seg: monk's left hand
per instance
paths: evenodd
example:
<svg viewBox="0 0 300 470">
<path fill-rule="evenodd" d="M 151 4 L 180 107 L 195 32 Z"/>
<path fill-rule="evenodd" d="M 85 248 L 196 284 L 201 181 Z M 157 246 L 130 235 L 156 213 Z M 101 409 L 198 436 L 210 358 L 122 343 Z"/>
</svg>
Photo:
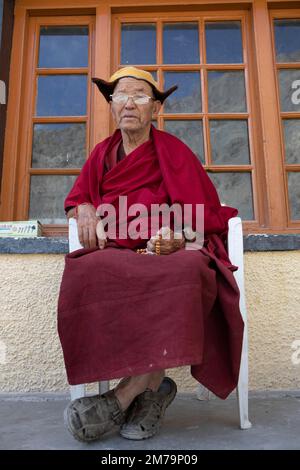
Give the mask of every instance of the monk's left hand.
<svg viewBox="0 0 300 470">
<path fill-rule="evenodd" d="M 183 235 L 179 238 L 174 238 L 174 232 L 168 227 L 164 227 L 158 231 L 158 232 L 155 236 L 151 238 L 147 245 L 149 250 L 154 251 L 152 252 L 157 252 L 157 246 L 159 246 L 155 243 L 159 241 L 160 248 L 158 253 L 161 255 L 166 255 L 174 252 L 184 247 L 185 245 L 185 240 Z"/>
</svg>

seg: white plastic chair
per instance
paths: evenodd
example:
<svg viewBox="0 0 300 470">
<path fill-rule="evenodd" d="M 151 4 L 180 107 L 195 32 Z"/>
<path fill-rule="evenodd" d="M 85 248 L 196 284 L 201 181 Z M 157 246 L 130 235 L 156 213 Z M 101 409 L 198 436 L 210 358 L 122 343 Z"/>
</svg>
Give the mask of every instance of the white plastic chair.
<svg viewBox="0 0 300 470">
<path fill-rule="evenodd" d="M 234 217 L 229 220 L 228 243 L 228 255 L 233 265 L 238 266 L 238 270 L 233 273 L 240 291 L 240 309 L 244 323 L 244 331 L 240 369 L 238 385 L 236 389 L 239 409 L 240 427 L 242 429 L 248 429 L 252 426 L 248 416 L 248 342 L 247 319 L 247 315 L 245 298 L 244 279 L 244 267 L 242 222 L 239 217 Z M 200 400 L 209 400 L 211 392 L 201 385 L 198 385 L 197 398 Z"/>
<path fill-rule="evenodd" d="M 246 303 L 245 298 L 244 275 L 243 237 L 242 223 L 241 218 L 236 217 L 229 220 L 228 245 L 228 253 L 232 264 L 238 266 L 238 270 L 234 272 L 235 279 L 240 291 L 240 309 L 244 323 L 244 331 L 243 340 L 241 362 L 237 390 L 237 396 L 239 409 L 240 427 L 242 429 L 248 429 L 252 426 L 248 416 L 248 340 L 247 317 Z"/>
<path fill-rule="evenodd" d="M 247 429 L 252 426 L 248 418 L 248 346 L 247 323 L 247 318 L 244 287 L 244 274 L 243 251 L 243 241 L 242 222 L 239 217 L 234 217 L 229 220 L 228 243 L 228 251 L 231 262 L 239 268 L 234 274 L 237 283 L 240 291 L 240 309 L 245 325 L 240 369 L 239 380 L 237 388 L 237 394 L 239 407 L 240 425 L 240 429 Z M 70 217 L 69 222 L 69 252 L 83 248 L 78 239 L 77 223 L 76 219 Z M 86 395 L 85 384 L 70 386 L 71 399 L 73 400 L 82 397 Z M 199 399 L 209 399 L 210 392 L 203 386 L 199 384 L 197 394 Z M 102 381 L 98 383 L 100 395 L 109 389 L 109 381 Z"/>
<path fill-rule="evenodd" d="M 244 332 L 240 372 L 238 385 L 236 390 L 239 407 L 240 423 L 240 429 L 249 429 L 252 425 L 249 420 L 248 411 L 248 337 L 247 314 L 245 294 L 244 275 L 244 254 L 243 231 L 242 222 L 240 217 L 234 217 L 229 220 L 228 243 L 228 254 L 231 262 L 239 268 L 234 274 L 235 279 L 240 291 L 240 310 L 245 324 Z"/>
</svg>

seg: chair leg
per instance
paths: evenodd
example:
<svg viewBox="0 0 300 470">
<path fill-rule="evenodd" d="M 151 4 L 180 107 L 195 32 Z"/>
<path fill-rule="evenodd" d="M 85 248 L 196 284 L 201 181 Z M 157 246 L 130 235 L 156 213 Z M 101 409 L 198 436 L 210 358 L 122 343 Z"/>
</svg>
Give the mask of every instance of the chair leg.
<svg viewBox="0 0 300 470">
<path fill-rule="evenodd" d="M 85 396 L 85 385 L 83 384 L 79 384 L 81 385 L 76 385 L 70 386 L 70 390 L 71 398 L 72 401 L 76 399 L 81 398 Z"/>
<path fill-rule="evenodd" d="M 76 399 L 81 398 L 86 396 L 85 388 L 85 384 L 82 384 L 78 385 L 70 386 L 70 390 L 71 398 L 72 401 Z M 102 382 L 98 382 L 98 386 L 99 392 L 100 395 L 104 393 L 109 390 L 109 381 L 100 381 Z"/>
<path fill-rule="evenodd" d="M 239 409 L 240 424 L 240 428 L 244 430 L 252 427 L 252 425 L 248 418 L 248 391 L 246 387 L 237 386 L 237 394 Z"/>
<path fill-rule="evenodd" d="M 244 333 L 243 344 L 241 362 L 238 385 L 236 390 L 237 392 L 237 396 L 239 409 L 240 427 L 242 429 L 249 429 L 252 425 L 248 417 L 248 346 L 247 329 Z"/>
</svg>

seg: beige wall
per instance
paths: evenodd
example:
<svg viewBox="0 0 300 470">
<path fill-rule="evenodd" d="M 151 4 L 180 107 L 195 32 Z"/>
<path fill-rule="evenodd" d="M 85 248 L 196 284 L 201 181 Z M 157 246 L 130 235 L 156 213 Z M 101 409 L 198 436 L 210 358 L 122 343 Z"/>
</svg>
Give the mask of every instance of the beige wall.
<svg viewBox="0 0 300 470">
<path fill-rule="evenodd" d="M 7 392 L 64 391 L 67 387 L 62 355 L 56 331 L 56 309 L 59 286 L 65 258 L 61 255 L 0 255 L 1 310 L 0 317 L 0 391 Z M 300 388 L 300 364 L 293 364 L 291 359 L 293 352 L 291 345 L 294 340 L 300 340 L 300 251 L 285 252 L 246 253 L 245 258 L 246 280 L 246 291 L 248 310 L 249 331 L 250 389 L 255 390 L 295 389 Z M 189 373 L 189 367 L 172 370 L 170 374 L 175 377 L 181 391 L 191 391 L 195 389 L 196 383 Z"/>
</svg>

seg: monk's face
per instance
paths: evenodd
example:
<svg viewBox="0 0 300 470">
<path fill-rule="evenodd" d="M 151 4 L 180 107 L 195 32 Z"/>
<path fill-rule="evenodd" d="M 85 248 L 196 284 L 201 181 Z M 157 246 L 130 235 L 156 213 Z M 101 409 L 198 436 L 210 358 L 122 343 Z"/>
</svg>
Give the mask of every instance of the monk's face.
<svg viewBox="0 0 300 470">
<path fill-rule="evenodd" d="M 146 104 L 142 104 L 142 105 L 134 103 L 133 99 L 129 98 L 126 104 L 118 104 L 111 101 L 111 110 L 116 124 L 121 130 L 132 132 L 138 132 L 143 129 L 150 128 L 150 126 L 153 114 L 158 113 L 161 103 L 156 100 L 151 100 Z M 153 98 L 154 98 L 153 92 L 151 86 L 145 81 L 129 77 L 126 77 L 119 80 L 114 90 L 114 94 L 121 92 L 130 95 L 138 95 L 145 94 Z"/>
</svg>

